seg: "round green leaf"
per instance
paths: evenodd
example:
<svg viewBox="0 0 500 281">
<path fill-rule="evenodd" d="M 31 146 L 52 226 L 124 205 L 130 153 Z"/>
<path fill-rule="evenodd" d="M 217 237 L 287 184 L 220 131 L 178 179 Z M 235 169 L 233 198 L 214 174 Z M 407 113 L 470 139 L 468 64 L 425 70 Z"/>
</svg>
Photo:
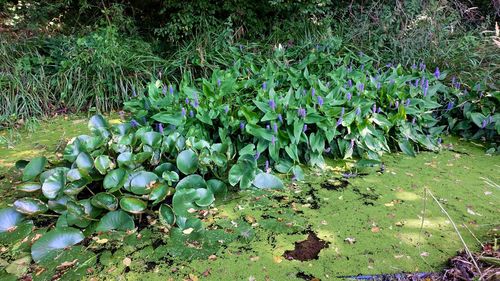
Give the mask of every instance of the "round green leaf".
<svg viewBox="0 0 500 281">
<path fill-rule="evenodd" d="M 152 132 L 147 132 L 143 134 L 142 133 L 141 139 L 142 143 L 151 147 L 155 148 L 159 148 L 160 145 L 162 141 L 162 136 L 161 134 L 157 132 L 151 131 Z"/>
<path fill-rule="evenodd" d="M 169 205 L 165 204 L 160 205 L 159 214 L 160 221 L 163 225 L 170 226 L 174 225 L 175 223 L 175 217 L 174 213 L 172 209 Z"/>
<path fill-rule="evenodd" d="M 40 262 L 43 258 L 52 253 L 56 251 L 63 250 L 69 247 L 79 243 L 85 238 L 83 234 L 80 230 L 74 228 L 68 227 L 64 227 L 60 228 L 55 228 L 54 230 L 50 231 L 45 234 L 39 239 L 34 243 L 31 249 L 31 254 L 35 262 Z"/>
<path fill-rule="evenodd" d="M 45 166 L 47 163 L 47 158 L 45 157 L 38 157 L 33 159 L 24 167 L 22 180 L 24 181 L 28 181 L 32 180 L 38 176 L 43 171 Z"/>
<path fill-rule="evenodd" d="M 164 173 L 163 171 L 162 178 L 165 180 L 171 185 L 171 184 L 176 182 L 179 181 L 179 175 L 174 171 L 165 171 Z"/>
<path fill-rule="evenodd" d="M 57 170 L 44 181 L 42 187 L 42 191 L 45 197 L 49 199 L 53 199 L 56 198 L 59 193 L 63 188 L 65 186 L 65 182 L 66 176 L 62 170 Z"/>
<path fill-rule="evenodd" d="M 167 162 L 159 165 L 154 169 L 154 173 L 161 177 L 164 172 L 169 171 L 175 171 L 176 169 L 176 167 L 172 164 Z"/>
<path fill-rule="evenodd" d="M 172 195 L 175 191 L 176 190 L 172 188 L 165 184 L 161 184 L 154 187 L 149 195 L 149 200 L 151 201 L 155 201 L 151 204 L 155 205 L 164 200 L 167 196 Z"/>
<path fill-rule="evenodd" d="M 90 118 L 88 125 L 89 128 L 92 133 L 97 136 L 101 136 L 104 138 L 108 138 L 110 135 L 109 129 L 108 131 L 109 126 L 106 120 L 100 115 L 95 115 Z"/>
<path fill-rule="evenodd" d="M 188 189 L 203 188 L 207 188 L 207 184 L 205 180 L 199 175 L 195 174 L 196 175 L 190 175 L 184 178 L 181 181 L 180 180 L 176 186 L 176 190 Z"/>
<path fill-rule="evenodd" d="M 274 175 L 267 173 L 265 173 L 261 172 L 255 176 L 253 183 L 254 186 L 260 189 L 280 189 L 284 187 L 283 183 L 282 182 L 279 178 Z"/>
<path fill-rule="evenodd" d="M 117 158 L 117 160 L 118 166 L 122 168 L 123 167 L 133 168 L 135 167 L 133 154 L 130 152 L 122 152 L 124 153 L 119 154 Z"/>
<path fill-rule="evenodd" d="M 103 183 L 104 188 L 108 190 L 115 190 L 119 189 L 124 185 L 126 178 L 126 170 L 122 169 L 123 168 L 119 168 L 109 172 L 105 177 Z"/>
<path fill-rule="evenodd" d="M 133 214 L 138 214 L 144 212 L 144 211 L 147 207 L 147 203 L 142 200 L 139 199 L 134 197 L 122 197 L 120 200 L 120 206 L 123 210 Z"/>
<path fill-rule="evenodd" d="M 104 175 L 108 172 L 107 171 L 114 168 L 114 164 L 113 163 L 107 155 L 100 155 L 94 160 L 94 164 L 96 168 L 99 172 L 100 174 Z"/>
<path fill-rule="evenodd" d="M 172 205 L 174 212 L 177 216 L 189 216 L 192 210 L 197 210 L 201 207 L 207 206 L 211 204 L 215 199 L 213 194 L 210 190 L 202 188 L 195 189 L 187 189 L 177 190 L 174 195 L 172 201 Z"/>
<path fill-rule="evenodd" d="M 107 209 L 105 210 L 113 211 L 117 209 L 118 205 L 118 199 L 113 195 L 109 193 L 102 192 L 95 195 L 91 198 L 91 204 L 98 208 Z"/>
<path fill-rule="evenodd" d="M 63 195 L 55 199 L 51 200 L 48 201 L 48 207 L 55 212 L 59 213 L 60 214 L 67 210 L 67 204 L 71 199 L 69 196 Z"/>
<path fill-rule="evenodd" d="M 73 196 L 79 194 L 86 186 L 88 184 L 92 181 L 83 177 L 82 179 L 68 183 L 64 188 L 63 193 L 67 195 Z"/>
<path fill-rule="evenodd" d="M 33 182 L 29 182 L 21 184 L 16 187 L 16 190 L 24 192 L 35 192 L 41 189 L 41 185 L 39 183 Z"/>
<path fill-rule="evenodd" d="M 194 151 L 190 149 L 183 151 L 179 153 L 176 160 L 177 168 L 183 173 L 187 175 L 190 174 L 195 173 L 198 168 L 198 157 Z"/>
<path fill-rule="evenodd" d="M 43 184 L 48 178 L 57 172 L 62 172 L 65 178 L 70 169 L 66 167 L 58 167 L 46 171 L 41 174 L 39 178 L 41 183 Z M 43 190 L 43 185 L 42 188 Z"/>
<path fill-rule="evenodd" d="M 13 207 L 17 212 L 28 215 L 35 215 L 47 212 L 48 211 L 48 207 L 45 203 L 38 199 L 25 197 L 17 200 L 13 203 Z"/>
<path fill-rule="evenodd" d="M 131 179 L 130 186 L 130 191 L 136 194 L 141 195 L 147 194 L 151 192 L 151 190 L 158 179 L 158 176 L 151 172 L 141 171 L 137 173 L 136 173 L 134 177 Z"/>
<path fill-rule="evenodd" d="M 216 179 L 211 179 L 207 181 L 208 190 L 209 188 L 217 198 L 225 198 L 227 194 L 228 189 L 226 183 L 223 182 L 223 181 Z"/>
<path fill-rule="evenodd" d="M 198 231 L 202 229 L 202 223 L 200 219 L 196 218 L 192 218 L 176 216 L 176 222 L 178 227 L 182 230 L 188 229 L 191 228 L 195 231 Z"/>
<path fill-rule="evenodd" d="M 0 209 L 0 233 L 13 231 L 17 226 L 19 224 L 23 221 L 24 217 L 23 215 L 12 208 L 2 208 L 4 209 Z"/>
<path fill-rule="evenodd" d="M 87 153 L 85 152 L 81 152 L 78 156 L 75 161 L 76 166 L 80 169 L 88 171 L 92 169 L 93 167 L 94 166 L 92 157 Z"/>
<path fill-rule="evenodd" d="M 109 212 L 102 217 L 95 230 L 95 231 L 100 232 L 105 232 L 114 230 L 119 231 L 125 231 L 134 229 L 135 225 L 133 219 L 125 212 L 120 210 Z"/>
</svg>

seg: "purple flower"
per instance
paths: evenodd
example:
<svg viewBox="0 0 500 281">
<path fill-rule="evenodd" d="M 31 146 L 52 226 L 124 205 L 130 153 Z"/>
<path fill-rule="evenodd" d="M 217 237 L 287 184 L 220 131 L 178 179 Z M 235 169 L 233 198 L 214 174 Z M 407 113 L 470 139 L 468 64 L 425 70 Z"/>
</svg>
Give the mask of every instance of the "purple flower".
<svg viewBox="0 0 500 281">
<path fill-rule="evenodd" d="M 273 111 L 275 110 L 276 106 L 276 104 L 274 100 L 272 99 L 270 99 L 268 103 L 269 103 L 269 105 Z"/>
<path fill-rule="evenodd" d="M 426 67 L 425 63 L 421 62 L 419 66 L 420 67 L 420 71 L 424 71 L 426 68 Z"/>
<path fill-rule="evenodd" d="M 488 123 L 493 123 L 493 116 L 490 115 L 488 119 Z"/>
<path fill-rule="evenodd" d="M 396 101 L 395 103 L 395 107 L 396 109 L 399 108 L 399 101 Z"/>
<path fill-rule="evenodd" d="M 417 70 L 417 67 L 415 63 L 413 63 L 411 67 L 411 69 L 415 70 L 416 68 Z"/>
<path fill-rule="evenodd" d="M 270 130 L 270 125 L 268 123 L 266 126 L 267 131 L 268 130 Z"/>
<path fill-rule="evenodd" d="M 381 88 L 381 83 L 379 82 L 377 82 L 376 88 L 379 89 Z"/>
<path fill-rule="evenodd" d="M 346 108 L 342 107 L 341 112 L 341 118 L 345 113 L 345 109 Z"/>
<path fill-rule="evenodd" d="M 165 86 L 167 85 L 163 86 L 162 91 L 163 95 L 166 95 L 167 91 L 167 86 Z"/>
<path fill-rule="evenodd" d="M 190 110 L 190 117 L 194 117 L 194 113 L 193 110 Z"/>
<path fill-rule="evenodd" d="M 273 134 L 271 141 L 272 144 L 274 145 L 276 141 L 276 139 L 274 135 Z"/>
<path fill-rule="evenodd" d="M 317 99 L 318 105 L 321 107 L 323 105 L 324 101 L 322 97 L 320 96 L 318 96 Z"/>
<path fill-rule="evenodd" d="M 419 83 L 420 79 L 416 79 L 415 82 L 415 83 L 414 87 L 418 87 L 419 85 Z"/>
<path fill-rule="evenodd" d="M 136 97 L 137 95 L 135 89 L 136 88 L 132 88 L 132 93 L 133 97 Z"/>
<path fill-rule="evenodd" d="M 436 67 L 434 74 L 435 78 L 438 79 L 439 79 L 440 75 L 440 71 L 438 67 Z"/>
<path fill-rule="evenodd" d="M 265 165 L 265 169 L 266 173 L 269 173 L 269 162 L 270 161 L 266 160 Z"/>
<path fill-rule="evenodd" d="M 375 113 L 376 113 L 377 109 L 377 108 L 376 104 L 373 104 L 372 108 L 372 112 Z"/>
<path fill-rule="evenodd" d="M 185 99 L 185 103 L 188 104 L 189 104 L 189 98 L 186 97 Z"/>
<path fill-rule="evenodd" d="M 395 81 L 394 79 L 390 79 L 389 84 L 392 85 L 396 82 Z"/>
<path fill-rule="evenodd" d="M 278 133 L 278 125 L 275 121 L 275 123 L 273 123 L 273 129 L 275 133 Z"/>
<path fill-rule="evenodd" d="M 361 110 L 358 106 L 355 113 L 357 113 L 355 114 L 359 116 L 361 114 Z"/>
<path fill-rule="evenodd" d="M 162 123 L 158 123 L 158 130 L 162 135 L 164 131 L 164 129 Z"/>
<path fill-rule="evenodd" d="M 348 82 L 348 87 L 352 87 L 353 84 L 351 79 L 349 79 Z"/>
<path fill-rule="evenodd" d="M 304 134 L 306 132 L 308 128 L 307 124 L 304 124 L 303 129 Z"/>
<path fill-rule="evenodd" d="M 410 101 L 409 97 L 406 101 L 406 102 L 405 106 L 408 107 L 409 106 L 411 101 Z"/>
<path fill-rule="evenodd" d="M 350 145 L 351 149 L 353 148 L 355 144 L 355 140 L 353 139 L 351 139 L 351 141 Z"/>
<path fill-rule="evenodd" d="M 281 114 L 278 114 L 278 120 L 282 123 L 283 123 L 283 119 Z"/>
<path fill-rule="evenodd" d="M 457 77 L 453 76 L 451 82 L 452 86 L 455 86 L 456 82 L 456 78 Z"/>
<path fill-rule="evenodd" d="M 316 93 L 315 88 L 312 88 L 311 91 L 311 96 L 314 97 L 315 97 L 315 91 Z"/>
<path fill-rule="evenodd" d="M 304 118 L 306 117 L 306 109 L 300 108 L 298 110 L 298 116 Z"/>
<path fill-rule="evenodd" d="M 352 95 L 349 91 L 346 96 L 347 100 L 350 101 L 352 97 Z"/>
<path fill-rule="evenodd" d="M 327 147 L 329 148 L 324 149 L 325 154 L 326 153 L 330 153 L 331 151 L 331 147 Z"/>
<path fill-rule="evenodd" d="M 182 117 L 186 116 L 186 109 L 183 107 L 181 111 L 181 115 Z"/>
<path fill-rule="evenodd" d="M 263 90 L 266 90 L 267 88 L 267 83 L 265 82 L 263 82 L 262 87 Z"/>
<path fill-rule="evenodd" d="M 192 102 L 193 107 L 197 108 L 199 106 L 199 102 L 197 97 L 195 96 L 193 103 Z"/>
<path fill-rule="evenodd" d="M 219 79 L 217 79 L 217 84 L 219 88 L 221 85 L 221 80 Z"/>
<path fill-rule="evenodd" d="M 487 125 L 488 124 L 486 119 L 485 118 L 482 122 L 481 128 L 483 128 L 484 129 Z"/>
<path fill-rule="evenodd" d="M 416 119 L 414 116 L 412 120 L 412 125 L 414 125 L 416 121 Z"/>
<path fill-rule="evenodd" d="M 442 142 L 442 138 L 438 138 L 437 143 L 438 141 L 439 146 Z"/>
<path fill-rule="evenodd" d="M 364 90 L 364 85 L 365 84 L 362 83 L 358 84 L 358 90 L 361 92 L 365 91 Z"/>
<path fill-rule="evenodd" d="M 260 156 L 260 152 L 258 151 L 257 151 L 254 157 L 256 161 L 257 160 L 258 160 Z"/>
<path fill-rule="evenodd" d="M 429 86 L 429 80 L 426 80 L 423 86 L 423 96 L 426 97 L 428 92 Z"/>
<path fill-rule="evenodd" d="M 341 116 L 337 121 L 336 126 L 338 126 L 342 124 L 343 120 L 343 119 Z"/>
<path fill-rule="evenodd" d="M 130 125 L 134 128 L 140 125 L 139 124 L 135 119 L 134 120 L 133 118 L 130 122 Z"/>
<path fill-rule="evenodd" d="M 381 113 L 382 112 L 382 108 L 380 106 L 377 110 L 377 113 Z"/>
<path fill-rule="evenodd" d="M 454 106 L 454 102 L 452 101 L 450 101 L 447 105 L 446 111 L 450 111 L 453 107 Z"/>
<path fill-rule="evenodd" d="M 228 105 L 225 105 L 224 110 L 224 111 L 227 115 L 228 111 L 229 113 L 229 109 Z"/>
<path fill-rule="evenodd" d="M 245 123 L 244 122 L 240 122 L 240 126 L 239 126 L 241 130 L 244 130 L 245 126 Z"/>
<path fill-rule="evenodd" d="M 386 67 L 390 67 L 388 68 L 392 67 L 392 63 L 388 63 L 387 65 L 386 63 Z"/>
<path fill-rule="evenodd" d="M 174 93 L 174 89 L 172 85 L 169 86 L 169 91 L 172 96 Z"/>
</svg>

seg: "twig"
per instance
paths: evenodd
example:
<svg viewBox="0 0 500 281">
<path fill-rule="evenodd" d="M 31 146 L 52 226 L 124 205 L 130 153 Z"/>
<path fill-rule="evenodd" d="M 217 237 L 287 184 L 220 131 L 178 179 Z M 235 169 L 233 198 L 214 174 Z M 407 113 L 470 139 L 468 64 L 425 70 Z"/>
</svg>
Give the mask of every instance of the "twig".
<svg viewBox="0 0 500 281">
<path fill-rule="evenodd" d="M 465 223 L 462 223 L 462 224 L 470 233 L 476 240 L 481 246 L 483 248 L 484 248 L 484 244 L 481 243 L 481 242 L 474 234 L 467 226 Z"/>
<path fill-rule="evenodd" d="M 428 188 L 425 189 L 434 200 L 437 204 L 443 213 L 447 216 L 455 230 L 462 243 L 464 246 L 467 253 L 471 259 L 474 264 L 480 275 L 482 275 L 481 271 L 474 258 L 471 252 L 462 237 L 456 225 L 451 217 L 438 200 Z"/>
</svg>

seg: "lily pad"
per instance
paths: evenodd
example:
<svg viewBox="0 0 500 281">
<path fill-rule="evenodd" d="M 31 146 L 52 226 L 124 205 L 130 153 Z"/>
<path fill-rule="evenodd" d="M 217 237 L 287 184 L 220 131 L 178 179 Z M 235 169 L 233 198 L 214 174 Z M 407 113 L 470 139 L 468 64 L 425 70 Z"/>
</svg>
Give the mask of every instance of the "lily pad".
<svg viewBox="0 0 500 281">
<path fill-rule="evenodd" d="M 135 225 L 133 219 L 125 212 L 121 210 L 116 210 L 118 211 L 113 211 L 108 213 L 102 217 L 96 228 L 96 231 L 101 232 L 105 232 L 113 230 L 120 231 L 125 231 L 134 229 Z"/>
<path fill-rule="evenodd" d="M 41 189 L 41 185 L 39 183 L 33 182 L 29 182 L 21 184 L 16 187 L 16 190 L 24 192 L 27 192 L 32 193 L 30 192 L 35 192 Z"/>
<path fill-rule="evenodd" d="M 165 204 L 163 204 L 160 206 L 159 213 L 160 222 L 165 225 L 171 226 L 175 224 L 175 215 L 172 209 L 169 205 Z"/>
<path fill-rule="evenodd" d="M 11 231 L 16 228 L 18 224 L 19 224 L 24 220 L 24 216 L 23 215 L 12 208 L 3 208 L 5 209 L 0 209 L 0 233 L 4 232 Z"/>
<path fill-rule="evenodd" d="M 180 180 L 176 186 L 176 190 L 189 189 L 203 188 L 207 188 L 207 184 L 205 180 L 199 175 L 195 174 L 196 175 L 190 175 Z"/>
<path fill-rule="evenodd" d="M 192 210 L 197 210 L 203 207 L 210 205 L 215 199 L 213 193 L 208 189 L 200 188 L 195 189 L 187 189 L 177 190 L 173 197 L 172 202 L 173 210 L 176 215 L 185 217 L 189 216 Z"/>
<path fill-rule="evenodd" d="M 190 149 L 188 149 L 179 153 L 176 160 L 177 168 L 183 173 L 187 175 L 190 174 L 195 173 L 198 168 L 198 157 L 194 151 Z"/>
<path fill-rule="evenodd" d="M 16 211 L 23 214 L 30 215 L 35 215 L 47 212 L 48 208 L 47 204 L 38 199 L 25 197 L 17 200 L 13 203 L 13 206 Z"/>
<path fill-rule="evenodd" d="M 107 171 L 112 169 L 114 168 L 114 164 L 109 157 L 110 156 L 105 155 L 101 155 L 97 157 L 96 157 L 94 161 L 94 165 L 97 170 L 98 170 L 100 174 L 105 175 L 106 175 Z"/>
<path fill-rule="evenodd" d="M 102 192 L 95 195 L 91 198 L 91 204 L 95 206 L 96 207 L 112 211 L 116 210 L 118 206 L 118 199 L 113 195 L 109 193 L 103 192 Z"/>
<path fill-rule="evenodd" d="M 94 161 L 90 155 L 86 152 L 81 152 L 76 159 L 75 162 L 76 165 L 79 169 L 88 171 L 92 169 L 94 166 Z"/>
<path fill-rule="evenodd" d="M 84 239 L 83 233 L 79 230 L 74 228 L 68 227 L 64 227 L 60 228 L 56 228 L 50 231 L 45 234 L 32 245 L 31 254 L 35 262 L 39 262 L 45 257 L 53 252 L 63 250 L 69 247 L 79 243 Z"/>
<path fill-rule="evenodd" d="M 134 197 L 122 197 L 120 200 L 120 206 L 123 210 L 133 214 L 139 214 L 143 212 L 147 207 L 147 202 L 144 201 Z"/>
<path fill-rule="evenodd" d="M 223 181 L 216 179 L 211 179 L 207 181 L 208 190 L 209 188 L 215 196 L 215 197 L 224 199 L 226 197 L 228 189 L 226 183 L 223 182 Z"/>
<path fill-rule="evenodd" d="M 147 194 L 150 193 L 152 188 L 154 184 L 158 179 L 158 177 L 155 173 L 143 171 L 140 171 L 133 177 L 130 183 L 130 191 L 136 194 L 141 195 Z"/>
<path fill-rule="evenodd" d="M 53 199 L 56 198 L 59 193 L 65 185 L 65 181 L 66 177 L 65 173 L 61 170 L 57 170 L 44 181 L 42 187 L 42 191 L 45 197 L 49 199 Z"/>
<path fill-rule="evenodd" d="M 282 182 L 277 176 L 267 173 L 265 173 L 261 172 L 255 176 L 253 183 L 254 186 L 260 189 L 280 189 L 284 187 L 284 186 Z"/>
<path fill-rule="evenodd" d="M 32 180 L 38 176 L 39 174 L 43 172 L 44 168 L 47 163 L 47 158 L 45 157 L 36 157 L 31 160 L 25 167 L 23 171 L 23 175 L 22 180 L 24 181 L 28 181 Z"/>
<path fill-rule="evenodd" d="M 114 191 L 120 189 L 124 184 L 127 177 L 126 176 L 126 170 L 122 169 L 123 168 L 119 168 L 109 172 L 105 177 L 103 183 L 104 188 L 108 190 L 112 190 Z"/>
<path fill-rule="evenodd" d="M 161 184 L 159 185 L 154 187 L 149 196 L 148 200 L 155 201 L 151 204 L 155 205 L 164 200 L 168 196 L 174 194 L 175 190 L 171 187 L 165 184 Z"/>
</svg>

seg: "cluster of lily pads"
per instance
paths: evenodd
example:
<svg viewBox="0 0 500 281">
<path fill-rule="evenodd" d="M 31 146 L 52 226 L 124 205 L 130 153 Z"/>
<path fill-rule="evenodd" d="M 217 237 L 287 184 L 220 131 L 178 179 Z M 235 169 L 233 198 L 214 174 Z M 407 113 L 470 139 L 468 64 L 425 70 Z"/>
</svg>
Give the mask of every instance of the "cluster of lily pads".
<svg viewBox="0 0 500 281">
<path fill-rule="evenodd" d="M 186 138 L 174 130 L 163 130 L 160 134 L 149 127 L 134 127 L 127 122 L 110 126 L 102 116 L 96 115 L 89 120 L 89 128 L 93 134 L 78 136 L 68 143 L 64 151 L 62 162 L 49 164 L 46 157 L 38 157 L 33 159 L 23 167 L 22 183 L 16 187 L 17 191 L 28 196 L 16 200 L 10 208 L 0 210 L 0 236 L 13 235 L 22 228 L 33 228 L 33 223 L 30 219 L 37 216 L 58 215 L 56 228 L 45 234 L 33 244 L 31 251 L 33 259 L 38 262 L 55 251 L 61 250 L 82 241 L 86 235 L 112 231 L 132 231 L 135 227 L 134 216 L 140 216 L 145 213 L 158 216 L 160 222 L 169 228 L 175 225 L 187 234 L 202 230 L 202 223 L 200 217 L 206 216 L 206 211 L 216 198 L 224 198 L 228 191 L 226 180 L 234 153 L 228 146 L 221 143 L 212 143 L 192 137 Z M 280 188 L 284 185 L 276 176 L 259 171 L 252 155 L 251 159 L 240 159 L 235 166 L 244 165 L 244 169 L 238 173 L 233 171 L 230 176 L 242 181 L 249 180 L 252 185 L 258 188 Z"/>
</svg>

